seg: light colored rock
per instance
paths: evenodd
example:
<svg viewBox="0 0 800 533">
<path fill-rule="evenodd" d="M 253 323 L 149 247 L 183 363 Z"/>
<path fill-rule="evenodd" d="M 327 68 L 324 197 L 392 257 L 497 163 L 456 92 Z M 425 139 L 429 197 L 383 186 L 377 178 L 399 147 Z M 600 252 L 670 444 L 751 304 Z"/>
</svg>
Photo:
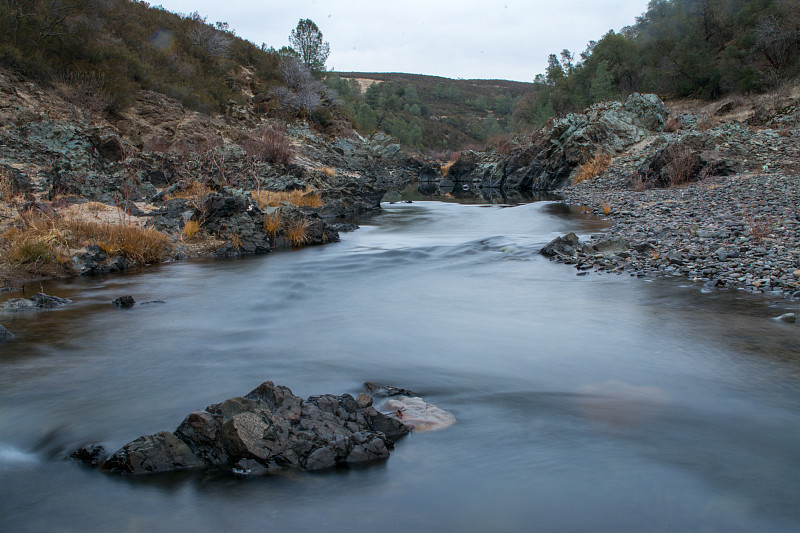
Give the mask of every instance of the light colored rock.
<svg viewBox="0 0 800 533">
<path fill-rule="evenodd" d="M 415 431 L 427 431 L 443 429 L 450 426 L 456 422 L 455 416 L 431 404 L 425 402 L 422 398 L 416 397 L 410 397 L 402 396 L 387 400 L 385 408 L 390 411 L 389 416 L 393 417 Z"/>
</svg>

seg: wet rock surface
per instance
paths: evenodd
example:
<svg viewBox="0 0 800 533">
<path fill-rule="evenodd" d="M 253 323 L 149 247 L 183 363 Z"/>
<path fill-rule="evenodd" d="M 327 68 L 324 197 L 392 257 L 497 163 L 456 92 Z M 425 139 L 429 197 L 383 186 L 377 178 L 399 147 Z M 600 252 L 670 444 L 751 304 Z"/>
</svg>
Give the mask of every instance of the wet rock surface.
<svg viewBox="0 0 800 533">
<path fill-rule="evenodd" d="M 4 342 L 9 341 L 15 338 L 15 335 L 5 328 L 4 326 L 0 325 L 0 343 Z"/>
<path fill-rule="evenodd" d="M 305 400 L 296 396 L 287 388 L 267 381 L 243 397 L 236 397 L 189 414 L 173 433 L 163 431 L 141 437 L 125 445 L 101 464 L 102 471 L 136 474 L 142 474 L 200 468 L 232 468 L 241 473 L 266 472 L 284 468 L 314 470 L 387 458 L 396 439 L 408 433 L 410 429 L 400 421 L 385 415 L 375 409 L 369 396 L 361 393 L 357 400 L 348 394 L 313 396 Z M 96 446 L 75 451 L 77 460 L 87 456 L 94 463 L 98 463 Z"/>
<path fill-rule="evenodd" d="M 4 301 L 0 304 L 0 311 L 7 311 L 44 310 L 58 308 L 71 303 L 70 299 L 49 295 L 39 292 L 29 299 L 21 298 L 15 298 Z"/>
</svg>

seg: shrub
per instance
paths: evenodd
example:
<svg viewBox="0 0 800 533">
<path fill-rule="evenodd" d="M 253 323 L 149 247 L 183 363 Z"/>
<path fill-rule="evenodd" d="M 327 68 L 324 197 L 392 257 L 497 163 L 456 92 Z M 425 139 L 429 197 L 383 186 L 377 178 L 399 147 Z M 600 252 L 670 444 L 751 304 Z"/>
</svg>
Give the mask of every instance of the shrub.
<svg viewBox="0 0 800 533">
<path fill-rule="evenodd" d="M 255 132 L 253 136 L 249 137 L 243 141 L 243 146 L 248 155 L 257 161 L 261 161 L 268 162 L 273 164 L 286 165 L 290 164 L 294 158 L 294 150 L 290 142 L 284 134 L 271 128 L 261 128 Z"/>
<path fill-rule="evenodd" d="M 673 187 L 682 185 L 687 183 L 697 174 L 698 166 L 698 157 L 688 148 L 677 145 L 668 147 L 665 151 L 666 164 L 669 174 L 669 185 Z"/>
<path fill-rule="evenodd" d="M 590 160 L 585 163 L 581 164 L 578 168 L 577 174 L 573 178 L 572 183 L 576 184 L 595 177 L 606 171 L 609 167 L 613 158 L 598 148 L 596 155 Z"/>
<path fill-rule="evenodd" d="M 682 129 L 683 125 L 679 118 L 674 117 L 670 117 L 667 121 L 665 125 L 665 131 L 669 133 L 678 131 L 678 130 Z"/>
</svg>

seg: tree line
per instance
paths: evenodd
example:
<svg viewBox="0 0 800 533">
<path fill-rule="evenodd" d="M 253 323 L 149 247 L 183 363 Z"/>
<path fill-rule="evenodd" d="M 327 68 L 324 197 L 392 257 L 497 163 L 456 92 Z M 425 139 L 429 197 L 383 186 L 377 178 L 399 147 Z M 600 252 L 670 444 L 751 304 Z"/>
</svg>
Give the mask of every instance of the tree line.
<svg viewBox="0 0 800 533">
<path fill-rule="evenodd" d="M 711 99 L 734 93 L 749 93 L 773 90 L 796 79 L 800 73 L 800 2 L 796 0 L 651 0 L 645 13 L 632 25 L 618 32 L 610 31 L 598 41 L 590 41 L 586 49 L 578 55 L 566 49 L 549 56 L 546 72 L 535 76 L 534 90 L 523 98 L 513 111 L 516 127 L 537 127 L 552 117 L 580 110 L 595 102 L 624 97 L 634 92 L 654 92 L 666 97 L 695 97 Z"/>
</svg>

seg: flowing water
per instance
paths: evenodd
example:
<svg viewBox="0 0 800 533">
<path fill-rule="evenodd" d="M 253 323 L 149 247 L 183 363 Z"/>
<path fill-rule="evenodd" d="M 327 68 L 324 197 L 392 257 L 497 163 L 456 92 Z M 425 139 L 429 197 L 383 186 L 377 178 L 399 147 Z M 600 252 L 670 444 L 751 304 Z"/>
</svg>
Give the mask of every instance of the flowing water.
<svg viewBox="0 0 800 533">
<path fill-rule="evenodd" d="M 419 202 L 385 206 L 385 212 L 337 244 L 232 261 L 173 263 L 136 273 L 45 284 L 46 292 L 74 300 L 66 309 L 0 318 L 19 338 L 0 347 L 0 528 L 4 531 L 122 532 L 317 531 L 753 531 L 800 531 L 800 327 L 770 319 L 792 309 L 792 302 L 770 303 L 736 291 L 703 292 L 689 282 L 593 274 L 579 278 L 572 268 L 547 261 L 536 253 L 543 244 L 568 230 L 589 235 L 601 226 L 551 201 L 509 206 Z M 174 429 L 188 412 L 245 393 L 267 379 L 290 387 L 296 395 L 359 393 L 365 380 L 412 389 L 459 419 L 447 430 L 414 434 L 399 441 L 389 461 L 365 467 L 319 472 L 242 477 L 195 473 L 132 478 L 105 475 L 63 459 L 71 448 L 98 441 L 113 450 L 142 434 Z M 127 310 L 112 308 L 110 300 L 128 293 L 138 301 L 163 300 Z"/>
</svg>

